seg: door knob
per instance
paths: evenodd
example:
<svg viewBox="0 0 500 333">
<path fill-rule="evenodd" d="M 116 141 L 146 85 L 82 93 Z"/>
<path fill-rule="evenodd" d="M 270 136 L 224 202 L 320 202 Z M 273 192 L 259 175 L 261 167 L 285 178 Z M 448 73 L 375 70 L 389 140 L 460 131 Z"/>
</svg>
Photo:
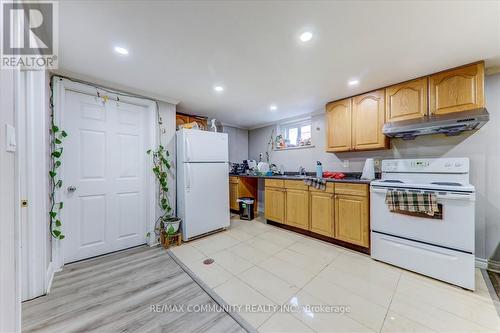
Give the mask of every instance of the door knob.
<svg viewBox="0 0 500 333">
<path fill-rule="evenodd" d="M 67 189 L 67 191 L 71 193 L 71 192 L 75 192 L 76 190 L 76 186 L 69 186 Z"/>
</svg>

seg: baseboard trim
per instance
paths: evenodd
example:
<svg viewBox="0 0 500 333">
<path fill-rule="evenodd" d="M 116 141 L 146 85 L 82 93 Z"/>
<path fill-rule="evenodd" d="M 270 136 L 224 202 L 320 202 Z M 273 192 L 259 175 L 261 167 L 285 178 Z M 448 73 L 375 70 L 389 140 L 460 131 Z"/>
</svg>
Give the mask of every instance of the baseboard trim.
<svg viewBox="0 0 500 333">
<path fill-rule="evenodd" d="M 475 264 L 476 268 L 483 269 L 487 269 L 488 263 L 486 259 L 476 257 L 475 260 Z"/>
<path fill-rule="evenodd" d="M 487 269 L 491 271 L 493 271 L 497 273 L 500 273 L 500 263 L 499 261 L 491 260 L 493 259 L 488 259 L 487 262 Z"/>
</svg>

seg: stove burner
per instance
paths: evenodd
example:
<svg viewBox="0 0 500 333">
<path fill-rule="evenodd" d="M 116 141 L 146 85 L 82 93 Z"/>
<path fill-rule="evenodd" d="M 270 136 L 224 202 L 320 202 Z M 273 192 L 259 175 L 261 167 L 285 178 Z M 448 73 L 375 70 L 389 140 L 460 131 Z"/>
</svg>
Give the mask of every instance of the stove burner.
<svg viewBox="0 0 500 333">
<path fill-rule="evenodd" d="M 430 183 L 434 185 L 451 186 L 463 186 L 462 184 L 454 182 L 432 182 Z"/>
</svg>

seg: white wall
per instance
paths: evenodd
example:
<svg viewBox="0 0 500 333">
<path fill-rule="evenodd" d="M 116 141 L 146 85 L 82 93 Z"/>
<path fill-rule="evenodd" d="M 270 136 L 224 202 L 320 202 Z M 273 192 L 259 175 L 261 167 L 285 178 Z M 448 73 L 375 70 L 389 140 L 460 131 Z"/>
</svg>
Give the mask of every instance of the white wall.
<svg viewBox="0 0 500 333">
<path fill-rule="evenodd" d="M 248 140 L 248 130 L 238 128 L 224 125 L 223 128 L 223 132 L 228 134 L 229 150 L 229 162 L 237 163 L 241 163 L 243 160 L 248 159 L 248 147 L 249 149 Z"/>
<path fill-rule="evenodd" d="M 161 128 L 166 132 L 161 133 L 161 144 L 169 151 L 170 155 L 170 161 L 172 162 L 172 166 L 171 171 L 168 178 L 169 186 L 169 201 L 174 213 L 175 213 L 176 203 L 176 177 L 175 179 L 176 169 L 175 159 L 176 153 L 175 149 L 176 147 L 175 139 L 176 127 L 176 105 L 164 102 L 159 102 L 159 106 L 160 116 L 162 120 Z"/>
<path fill-rule="evenodd" d="M 15 332 L 19 327 L 19 320 L 20 302 L 18 303 L 16 299 L 16 290 L 17 286 L 15 253 L 17 253 L 15 239 L 16 235 L 15 222 L 15 154 L 10 152 L 6 152 L 6 139 L 5 128 L 6 124 L 15 125 L 14 110 L 15 106 L 14 99 L 14 72 L 9 70 L 0 70 L 0 332 Z"/>
<path fill-rule="evenodd" d="M 490 115 L 490 121 L 478 131 L 464 134 L 457 137 L 447 137 L 443 135 L 423 136 L 413 141 L 392 140 L 392 149 L 372 152 L 325 153 L 325 118 L 323 114 L 312 116 L 312 142 L 315 148 L 281 151 L 274 151 L 271 155 L 271 162 L 278 165 L 283 164 L 287 171 L 297 171 L 299 166 L 303 166 L 309 171 L 314 171 L 316 160 L 322 161 L 325 170 L 362 172 L 365 159 L 371 157 L 379 159 L 402 158 L 469 157 L 471 162 L 471 171 L 470 178 L 471 184 L 475 185 L 477 193 L 476 210 L 476 256 L 480 258 L 490 258 L 500 241 L 500 74 L 487 76 L 485 84 L 486 105 Z M 259 154 L 266 152 L 268 138 L 274 126 L 269 126 L 249 131 L 249 159 L 257 159 Z M 343 167 L 343 160 L 350 162 L 348 167 Z"/>
</svg>

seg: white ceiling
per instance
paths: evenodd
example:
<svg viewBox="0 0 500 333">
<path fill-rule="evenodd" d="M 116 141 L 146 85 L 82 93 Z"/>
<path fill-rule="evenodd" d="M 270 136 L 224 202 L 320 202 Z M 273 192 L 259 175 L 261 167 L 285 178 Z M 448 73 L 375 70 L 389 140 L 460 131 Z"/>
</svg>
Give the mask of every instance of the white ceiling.
<svg viewBox="0 0 500 333">
<path fill-rule="evenodd" d="M 137 1 L 64 1 L 60 3 L 60 37 L 59 64 L 62 72 L 77 74 L 136 90 L 177 102 L 184 112 L 215 117 L 226 123 L 249 127 L 320 110 L 326 102 L 485 58 L 489 67 L 500 65 L 500 1 L 423 2 L 393 1 L 342 2 L 338 1 L 205 1 L 201 2 Z M 305 30 L 313 31 L 315 37 L 307 44 L 300 43 L 297 36 Z M 129 56 L 119 56 L 112 51 L 116 44 L 128 48 Z M 357 88 L 348 87 L 347 81 L 355 78 L 361 80 Z M 216 94 L 212 89 L 218 83 L 226 88 L 222 94 Z M 269 110 L 269 104 L 277 104 L 278 110 L 273 112 Z"/>
</svg>

